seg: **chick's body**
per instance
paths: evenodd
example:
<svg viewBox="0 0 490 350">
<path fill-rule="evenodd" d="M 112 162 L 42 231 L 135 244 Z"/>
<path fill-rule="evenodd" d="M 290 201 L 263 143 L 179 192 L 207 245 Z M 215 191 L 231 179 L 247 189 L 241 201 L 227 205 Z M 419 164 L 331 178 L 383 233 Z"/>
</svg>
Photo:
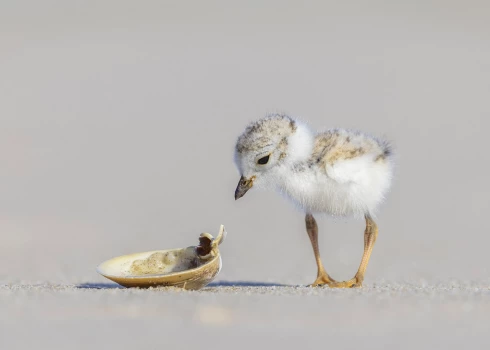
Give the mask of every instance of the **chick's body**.
<svg viewBox="0 0 490 350">
<path fill-rule="evenodd" d="M 281 170 L 282 176 L 277 177 L 279 189 L 284 193 L 306 212 L 315 213 L 326 213 L 338 216 L 350 215 L 361 216 L 367 213 L 373 216 L 377 206 L 383 199 L 390 185 L 393 170 L 391 158 L 391 151 L 388 145 L 368 135 L 341 129 L 334 129 L 316 135 L 314 139 L 309 157 L 293 164 L 287 164 Z"/>
</svg>

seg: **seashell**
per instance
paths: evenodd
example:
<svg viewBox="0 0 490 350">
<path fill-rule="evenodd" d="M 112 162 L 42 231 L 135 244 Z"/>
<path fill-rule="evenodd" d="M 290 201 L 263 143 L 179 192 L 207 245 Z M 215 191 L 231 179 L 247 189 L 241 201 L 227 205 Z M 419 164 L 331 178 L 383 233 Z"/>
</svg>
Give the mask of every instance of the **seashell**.
<svg viewBox="0 0 490 350">
<path fill-rule="evenodd" d="M 170 286 L 182 288 L 188 290 L 197 290 L 209 284 L 220 272 L 222 265 L 221 257 L 218 247 L 224 240 L 226 236 L 225 227 L 221 225 L 218 235 L 215 239 L 210 233 L 202 233 L 199 237 L 199 245 L 175 249 L 151 251 L 126 255 L 113 258 L 102 263 L 97 268 L 97 272 L 107 278 L 125 287 L 140 287 L 145 288 L 153 286 Z"/>
</svg>

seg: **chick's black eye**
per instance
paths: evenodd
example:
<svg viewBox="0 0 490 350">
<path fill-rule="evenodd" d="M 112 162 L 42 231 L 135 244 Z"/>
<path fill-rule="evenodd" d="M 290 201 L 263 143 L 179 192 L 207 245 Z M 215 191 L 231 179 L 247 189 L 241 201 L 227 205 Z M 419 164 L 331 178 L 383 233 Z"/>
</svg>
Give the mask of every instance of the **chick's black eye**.
<svg viewBox="0 0 490 350">
<path fill-rule="evenodd" d="M 267 164 L 269 160 L 270 156 L 271 155 L 267 155 L 267 156 L 260 158 L 257 162 L 258 164 L 263 165 Z"/>
</svg>

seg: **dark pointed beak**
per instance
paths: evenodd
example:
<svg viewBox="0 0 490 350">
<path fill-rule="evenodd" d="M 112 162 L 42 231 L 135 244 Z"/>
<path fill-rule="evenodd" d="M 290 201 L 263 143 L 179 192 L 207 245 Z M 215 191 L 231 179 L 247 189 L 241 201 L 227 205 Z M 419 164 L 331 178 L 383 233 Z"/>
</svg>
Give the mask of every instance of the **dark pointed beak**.
<svg viewBox="0 0 490 350">
<path fill-rule="evenodd" d="M 235 191 L 235 200 L 236 200 L 244 196 L 249 189 L 252 188 L 254 179 L 255 179 L 255 176 L 253 176 L 249 179 L 247 179 L 243 176 L 242 175 Z"/>
</svg>

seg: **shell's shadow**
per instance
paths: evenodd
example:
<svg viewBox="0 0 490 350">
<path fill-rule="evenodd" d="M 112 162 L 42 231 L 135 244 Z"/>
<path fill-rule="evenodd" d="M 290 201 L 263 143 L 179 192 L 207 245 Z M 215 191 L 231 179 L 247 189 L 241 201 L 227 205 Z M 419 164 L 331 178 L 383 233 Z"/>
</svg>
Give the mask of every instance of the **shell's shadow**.
<svg viewBox="0 0 490 350">
<path fill-rule="evenodd" d="M 216 282 L 212 282 L 205 287 L 288 287 L 293 285 L 265 282 L 243 281 L 218 281 Z M 126 289 L 126 288 L 115 283 L 84 283 L 76 285 L 76 288 L 81 289 Z"/>
<path fill-rule="evenodd" d="M 115 283 L 84 283 L 77 285 L 76 288 L 83 289 L 124 289 L 124 287 L 119 285 Z"/>
</svg>

